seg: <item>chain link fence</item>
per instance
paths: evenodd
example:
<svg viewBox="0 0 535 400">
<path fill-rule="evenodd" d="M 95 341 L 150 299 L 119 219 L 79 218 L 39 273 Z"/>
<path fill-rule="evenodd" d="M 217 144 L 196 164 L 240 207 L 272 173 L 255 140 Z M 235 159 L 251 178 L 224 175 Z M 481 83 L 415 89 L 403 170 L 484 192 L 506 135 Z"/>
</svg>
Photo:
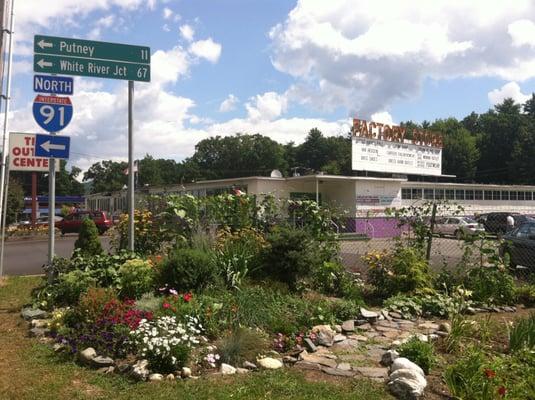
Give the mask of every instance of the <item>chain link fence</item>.
<svg viewBox="0 0 535 400">
<path fill-rule="evenodd" d="M 340 258 L 348 269 L 365 273 L 367 268 L 364 258 L 367 254 L 393 250 L 398 243 L 408 245 L 420 242 L 426 253 L 432 270 L 437 271 L 443 269 L 452 270 L 470 265 L 484 265 L 489 262 L 489 257 L 498 255 L 504 259 L 505 263 L 522 275 L 535 271 L 535 217 L 518 213 L 484 211 L 465 213 L 461 210 L 452 211 L 451 207 L 442 209 L 434 207 L 436 212 L 433 217 L 433 205 L 426 207 L 427 212 L 416 215 L 403 215 L 389 216 L 384 213 L 367 213 L 366 217 L 350 219 L 340 234 Z"/>
</svg>

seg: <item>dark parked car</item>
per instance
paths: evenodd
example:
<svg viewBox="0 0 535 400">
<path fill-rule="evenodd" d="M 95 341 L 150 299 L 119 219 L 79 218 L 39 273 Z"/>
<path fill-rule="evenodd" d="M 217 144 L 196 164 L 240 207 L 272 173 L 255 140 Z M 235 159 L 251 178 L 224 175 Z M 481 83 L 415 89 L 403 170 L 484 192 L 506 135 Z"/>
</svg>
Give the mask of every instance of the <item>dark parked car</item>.
<svg viewBox="0 0 535 400">
<path fill-rule="evenodd" d="M 102 234 L 109 229 L 112 225 L 112 221 L 108 217 L 105 212 L 101 211 L 78 211 L 67 215 L 58 225 L 59 230 L 60 228 L 62 234 L 69 233 L 79 233 L 82 222 L 86 217 L 92 219 L 95 223 L 100 234 Z"/>
<path fill-rule="evenodd" d="M 508 230 L 507 221 L 507 216 L 512 216 L 514 220 L 514 228 L 515 228 L 526 222 L 535 222 L 535 220 L 531 218 L 524 215 L 518 213 L 502 212 L 492 212 L 494 213 L 483 214 L 477 217 L 477 221 L 484 226 L 486 232 L 492 234 L 501 235 L 505 234 Z"/>
<path fill-rule="evenodd" d="M 535 266 L 535 222 L 529 222 L 521 225 L 517 228 L 511 231 L 504 236 L 504 242 L 500 249 L 501 256 L 508 254 L 510 259 L 510 266 L 515 267 L 519 265 L 534 268 Z"/>
</svg>

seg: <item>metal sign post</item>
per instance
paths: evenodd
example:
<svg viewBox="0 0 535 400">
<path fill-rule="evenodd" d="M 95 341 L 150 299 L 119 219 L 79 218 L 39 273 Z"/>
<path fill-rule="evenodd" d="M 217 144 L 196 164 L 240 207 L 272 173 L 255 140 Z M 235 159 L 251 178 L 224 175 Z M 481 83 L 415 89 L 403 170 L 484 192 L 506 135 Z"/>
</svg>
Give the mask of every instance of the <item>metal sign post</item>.
<svg viewBox="0 0 535 400">
<path fill-rule="evenodd" d="M 52 162 L 49 162 L 49 183 L 48 206 L 48 226 L 49 230 L 48 253 L 48 266 L 50 267 L 54 258 L 55 252 L 55 175 L 56 169 L 55 171 L 56 164 L 55 159 L 51 159 Z M 52 283 L 54 277 L 52 271 L 49 270 L 47 275 L 48 283 Z M 51 136 L 56 134 L 51 132 Z"/>
<path fill-rule="evenodd" d="M 130 251 L 134 251 L 134 210 L 135 206 L 134 201 L 134 186 L 135 182 L 134 165 L 133 121 L 133 112 L 134 90 L 134 81 L 128 81 L 128 173 L 129 171 L 128 178 L 128 248 Z"/>
</svg>

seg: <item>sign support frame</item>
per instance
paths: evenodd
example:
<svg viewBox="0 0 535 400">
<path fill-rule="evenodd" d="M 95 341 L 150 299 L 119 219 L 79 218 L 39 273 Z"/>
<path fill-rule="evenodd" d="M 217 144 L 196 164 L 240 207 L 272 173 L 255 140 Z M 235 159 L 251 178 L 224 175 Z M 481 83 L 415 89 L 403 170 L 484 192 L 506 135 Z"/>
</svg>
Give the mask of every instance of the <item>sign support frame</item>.
<svg viewBox="0 0 535 400">
<path fill-rule="evenodd" d="M 134 163 L 134 152 L 133 131 L 134 127 L 133 120 L 134 85 L 134 81 L 130 80 L 128 82 L 128 173 L 128 191 L 127 195 L 128 201 L 128 249 L 133 252 L 135 247 L 134 244 L 134 207 L 135 193 L 134 186 L 135 182 Z"/>
</svg>

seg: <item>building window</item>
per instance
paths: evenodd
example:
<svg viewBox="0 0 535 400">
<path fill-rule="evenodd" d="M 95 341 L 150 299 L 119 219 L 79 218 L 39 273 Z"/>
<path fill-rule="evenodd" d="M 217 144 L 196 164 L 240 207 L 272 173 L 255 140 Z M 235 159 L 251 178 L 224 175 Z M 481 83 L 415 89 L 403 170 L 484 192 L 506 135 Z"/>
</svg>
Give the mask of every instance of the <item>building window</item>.
<svg viewBox="0 0 535 400">
<path fill-rule="evenodd" d="M 435 199 L 434 198 L 434 189 L 424 189 L 424 199 L 431 200 Z"/>
<path fill-rule="evenodd" d="M 532 192 L 527 192 L 529 191 L 525 192 L 525 200 L 527 201 L 531 201 L 532 199 Z"/>
<path fill-rule="evenodd" d="M 459 200 L 463 200 L 465 199 L 465 195 L 464 190 L 456 190 L 456 199 Z"/>
<path fill-rule="evenodd" d="M 501 200 L 509 200 L 509 191 L 501 191 Z"/>
<path fill-rule="evenodd" d="M 484 200 L 492 200 L 492 191 L 484 191 L 484 198 L 485 196 Z"/>
<path fill-rule="evenodd" d="M 474 199 L 477 200 L 483 200 L 483 191 L 481 190 L 475 190 L 474 193 Z"/>
<path fill-rule="evenodd" d="M 523 191 L 519 191 L 517 194 L 519 202 L 520 201 L 524 201 L 525 199 L 524 193 Z"/>
<path fill-rule="evenodd" d="M 414 188 L 412 190 L 412 199 L 422 199 L 422 189 L 418 189 Z"/>
<path fill-rule="evenodd" d="M 517 193 L 518 192 L 512 191 L 510 193 L 510 200 L 514 201 L 518 200 Z"/>
<path fill-rule="evenodd" d="M 443 200 L 445 197 L 444 189 L 435 189 L 435 199 L 439 200 Z"/>
<path fill-rule="evenodd" d="M 465 196 L 466 200 L 474 200 L 474 190 L 466 190 L 465 192 Z"/>
<path fill-rule="evenodd" d="M 410 200 L 411 198 L 411 189 L 409 188 L 402 188 L 402 199 L 406 200 Z"/>
<path fill-rule="evenodd" d="M 494 190 L 496 191 L 492 191 L 492 200 L 497 201 L 499 201 L 501 196 L 501 195 L 500 191 Z"/>
<path fill-rule="evenodd" d="M 446 189 L 445 191 L 445 195 L 447 200 L 454 200 L 455 198 L 455 191 L 451 189 Z"/>
</svg>

